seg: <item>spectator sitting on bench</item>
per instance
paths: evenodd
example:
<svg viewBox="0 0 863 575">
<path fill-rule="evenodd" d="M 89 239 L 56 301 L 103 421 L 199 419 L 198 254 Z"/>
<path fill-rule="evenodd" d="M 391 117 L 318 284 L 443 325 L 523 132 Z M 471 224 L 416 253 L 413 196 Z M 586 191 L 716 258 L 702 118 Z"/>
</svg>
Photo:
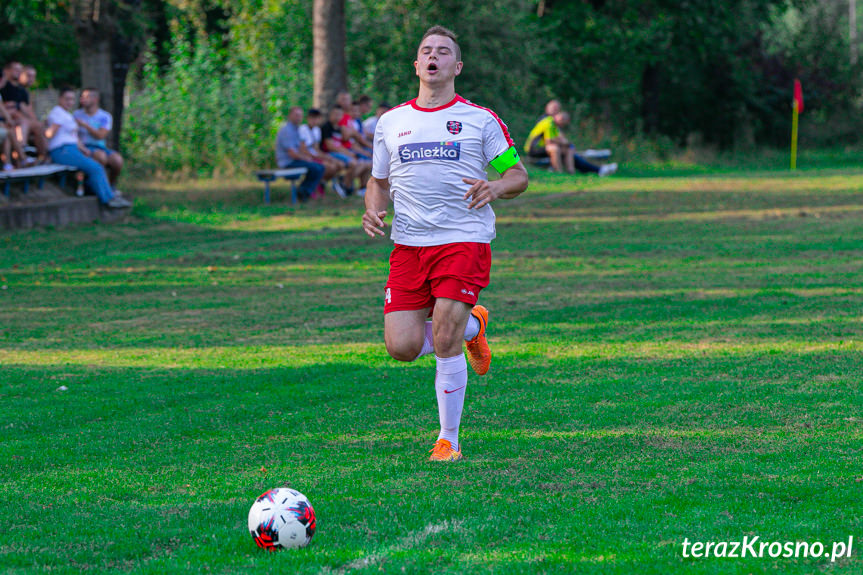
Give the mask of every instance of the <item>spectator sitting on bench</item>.
<svg viewBox="0 0 863 575">
<path fill-rule="evenodd" d="M 361 141 L 373 142 L 374 135 L 373 133 L 369 134 L 364 131 L 363 127 L 361 108 L 359 104 L 354 102 L 351 108 L 351 114 L 355 135 L 353 139 L 354 145 L 354 149 L 360 151 L 363 155 L 369 159 L 371 159 L 373 155 L 373 150 L 371 147 L 367 148 L 361 145 Z"/>
<path fill-rule="evenodd" d="M 354 103 L 349 92 L 343 91 L 337 95 L 337 103 L 342 109 L 344 113 L 339 121 L 338 125 L 341 129 L 343 143 L 344 147 L 353 151 L 362 160 L 371 160 L 372 154 L 373 143 L 357 130 L 356 123 L 354 117 Z"/>
<path fill-rule="evenodd" d="M 123 167 L 123 158 L 117 151 L 108 148 L 106 138 L 112 129 L 113 121 L 112 115 L 100 107 L 100 93 L 92 88 L 86 88 L 81 92 L 80 99 L 81 107 L 74 112 L 73 116 L 80 127 L 79 132 L 79 139 L 91 153 L 92 158 L 104 166 L 108 175 L 110 183 L 115 194 L 119 194 L 116 187 L 118 177 Z"/>
<path fill-rule="evenodd" d="M 370 131 L 366 129 L 365 118 L 368 118 L 373 106 L 372 98 L 367 95 L 362 95 L 354 102 L 353 113 L 354 119 L 357 125 L 357 129 L 369 143 L 371 143 L 373 148 L 374 130 Z"/>
<path fill-rule="evenodd" d="M 361 123 L 365 121 L 362 119 L 368 117 L 372 109 L 373 105 L 372 99 L 367 95 L 360 95 L 357 100 L 356 103 L 359 108 L 358 113 L 356 117 Z M 365 132 L 364 128 L 362 131 Z"/>
<path fill-rule="evenodd" d="M 363 121 L 363 133 L 368 135 L 373 139 L 377 123 L 380 117 L 390 109 L 389 105 L 382 102 L 377 106 L 375 115 L 371 116 Z"/>
<path fill-rule="evenodd" d="M 560 101 L 556 99 L 553 99 L 546 103 L 545 110 L 545 116 L 553 116 L 561 112 L 562 110 Z"/>
<path fill-rule="evenodd" d="M 111 208 L 124 208 L 131 207 L 131 202 L 114 194 L 112 190 L 103 166 L 95 160 L 90 157 L 91 153 L 80 142 L 78 136 L 78 125 L 72 114 L 77 102 L 76 93 L 71 87 L 65 87 L 60 89 L 58 105 L 51 110 L 48 116 L 46 134 L 49 140 L 48 146 L 51 159 L 55 163 L 72 166 L 81 169 L 86 175 L 85 183 L 97 196 L 101 203 Z"/>
<path fill-rule="evenodd" d="M 35 67 L 31 65 L 23 65 L 23 69 L 22 74 L 19 78 L 19 82 L 28 92 L 32 91 L 33 87 L 36 82 L 37 73 Z"/>
<path fill-rule="evenodd" d="M 308 171 L 297 191 L 300 201 L 307 201 L 320 183 L 324 173 L 324 166 L 316 162 L 301 139 L 299 133 L 299 127 L 303 120 L 303 109 L 297 105 L 289 109 L 288 120 L 278 132 L 276 140 L 276 162 L 280 169 L 305 167 Z"/>
<path fill-rule="evenodd" d="M 350 147 L 350 142 L 346 141 L 340 122 L 344 115 L 344 111 L 340 106 L 336 105 L 329 111 L 328 120 L 322 127 L 322 149 L 348 166 L 348 170 L 344 177 L 344 186 L 350 196 L 354 191 L 354 180 L 359 179 L 361 185 L 367 181 L 370 176 L 372 164 L 370 160 L 361 159 Z M 364 195 L 364 188 L 360 188 L 359 195 Z"/>
<path fill-rule="evenodd" d="M 47 155 L 47 144 L 44 134 L 44 126 L 37 118 L 31 105 L 28 91 L 20 82 L 22 77 L 27 80 L 22 63 L 15 61 L 10 61 L 4 66 L 3 73 L 4 81 L 0 90 L 0 94 L 15 126 L 15 135 L 23 149 L 27 144 L 31 136 L 38 152 L 39 161 L 44 161 Z M 19 160 L 23 165 L 36 162 L 31 158 L 24 158 Z"/>
<path fill-rule="evenodd" d="M 307 114 L 307 124 L 300 125 L 299 130 L 300 138 L 304 143 L 309 154 L 313 157 L 313 161 L 320 163 L 324 166 L 323 182 L 330 181 L 335 192 L 341 197 L 346 197 L 347 193 L 337 178 L 348 165 L 321 151 L 322 133 L 321 135 L 321 126 L 324 120 L 321 111 L 315 108 L 310 108 Z"/>
<path fill-rule="evenodd" d="M 562 131 L 569 125 L 570 117 L 567 112 L 560 111 L 555 114 L 543 117 L 531 131 L 525 144 L 524 149 L 528 156 L 535 159 L 549 158 L 552 171 L 561 172 L 564 168 L 567 173 L 572 174 L 577 170 L 584 173 L 596 173 L 600 176 L 605 176 L 614 173 L 617 169 L 616 163 L 599 166 L 592 164 L 574 152 L 573 147 Z"/>
<path fill-rule="evenodd" d="M 2 95 L 0 98 L 0 156 L 2 156 L 2 169 L 7 172 L 16 168 L 15 162 L 19 162 L 23 160 L 23 154 L 15 134 L 15 125 L 9 113 L 3 103 Z M 15 152 L 14 158 L 13 151 Z"/>
<path fill-rule="evenodd" d="M 41 161 L 45 162 L 49 161 L 47 150 L 47 140 L 44 135 L 45 122 L 39 122 L 41 129 L 37 132 L 31 132 L 28 143 L 33 145 L 37 149 L 37 153 Z M 19 82 L 24 89 L 28 91 L 28 95 L 33 92 L 33 87 L 36 83 L 37 76 L 37 72 L 34 66 L 28 64 L 23 66 L 23 70 L 22 74 L 19 78 Z M 33 119 L 38 120 L 35 107 L 31 102 L 31 108 L 33 112 Z"/>
</svg>

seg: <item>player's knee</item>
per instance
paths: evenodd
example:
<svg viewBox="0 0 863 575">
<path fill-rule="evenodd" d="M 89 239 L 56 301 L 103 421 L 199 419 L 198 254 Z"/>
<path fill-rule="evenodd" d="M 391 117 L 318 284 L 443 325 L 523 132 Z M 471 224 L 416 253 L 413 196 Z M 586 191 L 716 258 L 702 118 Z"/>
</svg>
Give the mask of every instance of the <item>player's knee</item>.
<svg viewBox="0 0 863 575">
<path fill-rule="evenodd" d="M 447 333 L 435 333 L 434 340 L 434 348 L 437 354 L 443 356 L 441 357 L 454 355 L 460 351 L 464 342 L 463 337 L 463 333 L 445 332 Z"/>
<path fill-rule="evenodd" d="M 387 340 L 386 347 L 388 352 L 391 357 L 399 361 L 410 362 L 414 361 L 419 354 L 422 348 L 421 344 L 418 346 L 403 343 L 405 342 L 395 343 Z"/>
<path fill-rule="evenodd" d="M 385 343 L 387 351 L 391 357 L 399 361 L 409 362 L 415 360 L 421 351 L 423 346 L 424 338 L 421 333 L 414 334 L 408 331 L 404 330 L 393 331 L 389 330 L 385 330 Z"/>
</svg>

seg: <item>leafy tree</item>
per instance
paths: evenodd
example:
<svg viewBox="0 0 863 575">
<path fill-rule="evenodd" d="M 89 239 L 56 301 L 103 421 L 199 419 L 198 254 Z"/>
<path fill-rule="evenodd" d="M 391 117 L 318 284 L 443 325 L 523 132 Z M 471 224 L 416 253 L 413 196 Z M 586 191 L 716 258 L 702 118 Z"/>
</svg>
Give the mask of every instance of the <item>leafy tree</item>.
<svg viewBox="0 0 863 575">
<path fill-rule="evenodd" d="M 184 2 L 182 7 L 172 5 L 167 14 L 170 32 L 166 62 L 153 44 L 147 52 L 142 76 L 136 84 L 130 110 L 126 141 L 138 164 L 152 169 L 188 175 L 227 172 L 266 165 L 273 160 L 272 145 L 275 134 L 289 105 L 311 105 L 312 55 L 311 5 L 306 1 L 263 2 L 256 0 L 242 0 L 235 2 Z"/>
<path fill-rule="evenodd" d="M 152 13 L 161 10 L 162 2 L 158 0 L 77 0 L 66 2 L 59 0 L 30 0 L 14 3 L 4 3 L 0 16 L 0 28 L 10 32 L 0 44 L 0 54 L 6 59 L 18 59 L 36 66 L 42 85 L 79 84 L 100 90 L 102 106 L 114 115 L 113 145 L 117 145 L 123 122 L 123 95 L 129 66 L 137 56 L 148 32 L 148 22 L 153 22 Z"/>
<path fill-rule="evenodd" d="M 763 118 L 759 135 L 760 141 L 783 142 L 788 138 L 790 115 L 790 87 L 796 76 L 803 84 L 806 115 L 802 125 L 802 137 L 811 142 L 833 145 L 840 142 L 853 143 L 858 141 L 863 124 L 860 120 L 859 99 L 861 88 L 861 63 L 850 61 L 847 28 L 847 2 L 843 0 L 827 0 L 820 2 L 805 4 L 783 11 L 775 10 L 764 33 L 765 56 L 763 84 L 769 88 L 764 95 L 764 108 L 759 117 Z"/>
<path fill-rule="evenodd" d="M 701 134 L 705 140 L 726 147 L 755 136 L 767 140 L 777 122 L 784 125 L 787 107 L 790 69 L 805 66 L 801 53 L 794 57 L 798 62 L 772 56 L 763 42 L 776 15 L 816 5 L 815 1 L 761 0 L 688 0 L 683 3 L 670 0 L 544 0 L 543 16 L 536 19 L 544 41 L 542 59 L 549 64 L 538 72 L 542 83 L 586 114 L 594 115 L 632 135 L 641 131 L 672 136 L 684 144 L 692 133 Z M 812 44 L 824 41 L 824 33 L 829 34 L 828 44 L 841 35 L 822 27 L 807 30 L 809 45 L 804 51 L 814 57 L 822 51 Z M 783 111 L 777 111 L 776 93 L 783 92 Z M 839 54 L 832 50 L 828 58 L 836 62 Z M 820 61 L 818 70 L 830 69 Z"/>
<path fill-rule="evenodd" d="M 69 3 L 70 18 L 73 24 L 78 45 L 82 86 L 95 88 L 101 93 L 101 106 L 113 115 L 114 123 L 111 136 L 113 147 L 118 145 L 123 123 L 124 94 L 129 67 L 138 55 L 147 31 L 146 20 L 140 16 L 144 3 L 140 0 L 77 0 Z"/>
<path fill-rule="evenodd" d="M 40 86 L 58 85 L 63 83 L 76 84 L 80 77 L 77 44 L 74 32 L 68 21 L 68 11 L 55 0 L 19 0 L 12 2 L 0 2 L 0 60 L 4 63 L 11 60 L 17 60 L 33 66 L 37 69 Z"/>
</svg>

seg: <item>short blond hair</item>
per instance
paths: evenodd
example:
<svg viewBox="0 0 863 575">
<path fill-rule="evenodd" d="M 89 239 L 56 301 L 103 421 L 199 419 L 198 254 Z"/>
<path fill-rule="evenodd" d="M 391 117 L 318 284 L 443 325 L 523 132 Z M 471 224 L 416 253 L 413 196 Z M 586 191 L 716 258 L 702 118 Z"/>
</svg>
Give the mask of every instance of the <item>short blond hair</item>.
<svg viewBox="0 0 863 575">
<path fill-rule="evenodd" d="M 427 37 L 435 35 L 447 37 L 451 39 L 455 48 L 455 55 L 457 60 L 461 62 L 461 51 L 457 39 L 457 35 L 451 30 L 439 25 L 434 25 L 426 31 L 421 39 L 418 51 L 422 46 L 422 44 Z"/>
</svg>

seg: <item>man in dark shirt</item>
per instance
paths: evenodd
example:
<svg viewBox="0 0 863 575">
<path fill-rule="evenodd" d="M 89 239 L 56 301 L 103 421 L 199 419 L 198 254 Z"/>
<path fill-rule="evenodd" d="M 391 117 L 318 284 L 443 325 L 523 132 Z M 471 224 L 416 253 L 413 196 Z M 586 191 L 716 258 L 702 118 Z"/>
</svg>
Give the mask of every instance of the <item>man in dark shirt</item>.
<svg viewBox="0 0 863 575">
<path fill-rule="evenodd" d="M 47 157 L 47 142 L 44 136 L 44 125 L 39 122 L 31 105 L 29 94 L 25 87 L 19 82 L 24 70 L 21 62 L 11 61 L 3 67 L 3 80 L 0 95 L 14 125 L 14 134 L 22 146 L 26 146 L 31 137 L 36 147 L 40 159 Z"/>
<path fill-rule="evenodd" d="M 15 169 L 15 162 L 19 161 L 24 157 L 14 133 L 14 124 L 3 102 L 2 96 L 0 96 L 0 156 L 2 156 L 2 170 L 6 171 Z"/>
</svg>

